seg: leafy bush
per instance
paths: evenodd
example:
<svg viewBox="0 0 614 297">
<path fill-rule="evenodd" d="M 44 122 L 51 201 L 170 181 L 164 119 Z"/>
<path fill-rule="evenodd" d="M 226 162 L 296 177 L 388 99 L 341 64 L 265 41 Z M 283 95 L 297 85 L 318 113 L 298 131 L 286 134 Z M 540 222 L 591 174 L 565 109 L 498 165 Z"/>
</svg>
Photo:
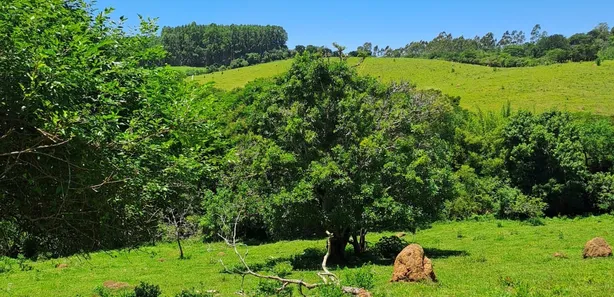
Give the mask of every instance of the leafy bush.
<svg viewBox="0 0 614 297">
<path fill-rule="evenodd" d="M 346 274 L 345 279 L 344 285 L 346 285 L 361 288 L 368 290 L 373 289 L 375 283 L 374 278 L 374 274 L 371 266 L 362 266 L 361 268 L 351 271 Z"/>
<path fill-rule="evenodd" d="M 161 295 L 162 293 L 159 286 L 157 285 L 150 284 L 145 282 L 142 282 L 134 288 L 135 297 L 157 297 Z"/>
<path fill-rule="evenodd" d="M 614 60 L 614 44 L 606 48 L 599 51 L 598 54 L 598 59 L 601 60 Z"/>
<path fill-rule="evenodd" d="M 373 250 L 375 254 L 383 258 L 390 259 L 390 258 L 394 259 L 409 243 L 405 240 L 396 236 L 391 236 L 387 237 L 382 237 L 374 246 Z"/>
<path fill-rule="evenodd" d="M 327 284 L 329 285 L 324 285 L 317 288 L 319 292 L 318 296 L 323 297 L 344 297 L 346 296 L 340 287 L 332 284 Z"/>
<path fill-rule="evenodd" d="M 497 189 L 497 193 L 501 202 L 500 216 L 506 218 L 524 219 L 527 218 L 535 218 L 543 216 L 543 210 L 547 207 L 547 203 L 543 202 L 541 198 L 532 197 L 524 194 L 518 189 L 507 186 Z"/>
<path fill-rule="evenodd" d="M 588 184 L 588 188 L 591 193 L 595 207 L 601 211 L 606 212 L 614 211 L 614 174 L 608 173 L 599 172 L 599 173 L 594 174 Z"/>
<path fill-rule="evenodd" d="M 240 58 L 232 60 L 230 64 L 229 63 L 229 68 L 232 69 L 243 67 L 245 67 L 249 65 L 249 64 L 246 60 L 242 58 Z"/>
<path fill-rule="evenodd" d="M 283 278 L 291 274 L 293 269 L 292 264 L 289 262 L 286 261 L 275 264 L 275 266 L 271 269 L 274 274 Z"/>
<path fill-rule="evenodd" d="M 263 296 L 261 297 L 270 296 L 276 296 L 281 297 L 292 296 L 292 287 L 287 287 L 280 291 L 279 289 L 281 286 L 279 282 L 271 280 L 260 280 L 255 291 L 254 295 L 258 297 Z"/>
</svg>

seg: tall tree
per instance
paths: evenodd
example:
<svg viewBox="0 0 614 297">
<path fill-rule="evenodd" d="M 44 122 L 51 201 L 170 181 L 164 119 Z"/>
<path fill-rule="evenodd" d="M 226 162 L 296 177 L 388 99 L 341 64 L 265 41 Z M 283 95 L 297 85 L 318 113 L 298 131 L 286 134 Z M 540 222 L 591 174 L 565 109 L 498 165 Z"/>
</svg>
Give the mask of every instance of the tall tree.
<svg viewBox="0 0 614 297">
<path fill-rule="evenodd" d="M 211 208 L 226 209 L 220 201 L 244 206 L 245 217 L 260 217 L 268 233 L 275 238 L 291 238 L 314 233 L 322 235 L 327 230 L 332 232 L 330 261 L 342 261 L 346 245 L 351 243 L 358 254 L 364 249 L 364 236 L 367 231 L 389 227 L 411 229 L 435 219 L 442 204 L 451 194 L 450 150 L 449 141 L 454 133 L 449 122 L 456 103 L 436 91 L 420 92 L 405 84 L 381 85 L 373 78 L 361 77 L 343 61 L 330 62 L 311 55 L 304 55 L 297 58 L 289 72 L 271 84 L 261 82 L 247 87 L 240 100 L 251 103 L 242 121 L 248 124 L 237 139 L 236 146 L 229 155 L 217 194 L 212 194 L 205 203 Z M 257 97 L 252 97 L 253 90 L 263 90 Z"/>
</svg>

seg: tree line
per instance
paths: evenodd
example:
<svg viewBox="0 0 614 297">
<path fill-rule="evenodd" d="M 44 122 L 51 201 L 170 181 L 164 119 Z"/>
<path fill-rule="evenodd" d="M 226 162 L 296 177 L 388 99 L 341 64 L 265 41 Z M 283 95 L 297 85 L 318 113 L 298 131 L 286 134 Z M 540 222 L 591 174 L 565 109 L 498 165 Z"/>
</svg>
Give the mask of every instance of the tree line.
<svg viewBox="0 0 614 297">
<path fill-rule="evenodd" d="M 345 60 L 306 51 L 296 57 L 290 70 L 279 77 L 254 81 L 243 88 L 227 92 L 186 80 L 185 75 L 167 67 L 156 67 L 166 54 L 156 39 L 157 26 L 149 20 L 141 20 L 141 33 L 130 36 L 109 18 L 110 9 L 93 14 L 90 6 L 83 1 L 47 0 L 12 0 L 0 10 L 0 120 L 0 255 L 40 258 L 154 243 L 163 239 L 164 228 L 173 228 L 173 240 L 194 235 L 210 241 L 231 230 L 225 229 L 236 217 L 240 237 L 267 240 L 320 237 L 330 230 L 331 262 L 342 262 L 347 244 L 357 253 L 364 252 L 366 232 L 381 230 L 418 230 L 437 220 L 459 220 L 477 216 L 534 220 L 543 216 L 595 214 L 614 211 L 614 126 L 611 119 L 553 111 L 539 114 L 503 107 L 500 113 L 472 113 L 459 107 L 459 99 L 434 90 L 420 90 L 406 82 L 383 84 L 372 77 L 361 76 Z"/>
<path fill-rule="evenodd" d="M 535 25 L 528 36 L 521 30 L 505 31 L 498 40 L 492 32 L 474 38 L 454 37 L 450 33 L 442 32 L 430 41 L 414 41 L 400 48 L 380 47 L 369 42 L 365 43 L 354 51 L 350 52 L 350 56 L 358 56 L 361 52 L 372 56 L 438 59 L 466 63 L 500 67 L 514 67 L 531 66 L 572 61 L 576 62 L 614 59 L 614 28 L 610 28 L 607 23 L 601 23 L 588 32 L 574 34 L 568 37 L 560 34 L 549 35 L 539 24 Z"/>
<path fill-rule="evenodd" d="M 219 25 L 215 24 L 205 25 L 198 25 L 194 23 L 175 27 L 164 27 L 161 32 L 160 41 L 167 53 L 166 63 L 175 66 L 207 67 L 212 71 L 228 68 L 234 68 L 288 58 L 288 52 L 286 44 L 288 37 L 286 32 L 281 26 L 239 25 Z"/>
</svg>

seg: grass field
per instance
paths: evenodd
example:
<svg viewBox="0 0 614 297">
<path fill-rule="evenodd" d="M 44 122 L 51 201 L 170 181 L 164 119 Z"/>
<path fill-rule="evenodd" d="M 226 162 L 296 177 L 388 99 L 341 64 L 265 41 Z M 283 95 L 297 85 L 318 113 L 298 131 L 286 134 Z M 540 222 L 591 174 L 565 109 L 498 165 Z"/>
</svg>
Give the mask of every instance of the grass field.
<svg viewBox="0 0 614 297">
<path fill-rule="evenodd" d="M 439 89 L 450 95 L 461 96 L 461 105 L 472 110 L 499 110 L 509 99 L 513 108 L 540 111 L 552 109 L 567 110 L 577 112 L 589 112 L 602 115 L 614 115 L 614 61 L 605 61 L 598 67 L 593 62 L 559 64 L 544 66 L 517 68 L 495 68 L 436 60 L 412 59 L 369 58 L 359 68 L 359 73 L 375 76 L 384 81 L 407 80 L 417 84 L 418 88 L 432 88 Z M 200 82 L 214 81 L 218 87 L 225 89 L 240 87 L 250 81 L 260 77 L 271 77 L 282 73 L 290 67 L 291 59 L 197 76 L 194 79 Z M 356 64 L 358 60 L 350 58 L 350 65 Z"/>
<path fill-rule="evenodd" d="M 375 274 L 375 296 L 596 296 L 614 296 L 614 258 L 583 259 L 581 254 L 584 243 L 595 236 L 601 236 L 614 244 L 614 216 L 605 216 L 576 219 L 547 219 L 544 226 L 532 226 L 514 221 L 479 221 L 435 224 L 431 229 L 420 231 L 414 236 L 408 235 L 407 240 L 414 240 L 424 246 L 428 257 L 432 259 L 439 282 L 414 284 L 400 283 L 389 283 L 392 271 L 392 265 L 373 265 L 372 269 Z M 164 296 L 173 296 L 183 288 L 212 289 L 218 290 L 221 296 L 234 296 L 240 285 L 240 277 L 221 273 L 220 258 L 228 265 L 238 262 L 232 252 L 221 244 L 206 244 L 194 241 L 186 244 L 185 250 L 189 259 L 177 260 L 178 252 L 172 243 L 130 251 L 114 251 L 91 254 L 89 259 L 74 257 L 25 264 L 32 266 L 30 271 L 22 271 L 16 266 L 10 272 L 0 273 L 0 296 L 94 296 L 94 288 L 109 280 L 127 282 L 134 285 L 144 281 L 160 285 Z M 325 240 L 281 242 L 250 247 L 248 263 L 256 264 L 300 254 L 307 248 L 323 248 Z M 313 271 L 294 271 L 290 277 L 316 281 L 317 277 Z M 253 289 L 258 281 L 247 277 L 245 289 Z M 385 234 L 371 234 L 366 238 L 372 243 Z M 342 277 L 354 268 L 336 270 Z M 553 258 L 555 252 L 566 254 L 568 258 Z M 67 268 L 60 269 L 55 266 L 61 263 L 68 264 Z"/>
</svg>

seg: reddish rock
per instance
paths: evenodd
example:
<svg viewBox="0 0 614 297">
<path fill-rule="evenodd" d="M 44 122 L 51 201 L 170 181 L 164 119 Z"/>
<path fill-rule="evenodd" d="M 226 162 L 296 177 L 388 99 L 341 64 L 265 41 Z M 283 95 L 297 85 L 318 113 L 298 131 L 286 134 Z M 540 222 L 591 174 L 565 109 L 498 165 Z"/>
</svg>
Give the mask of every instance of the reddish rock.
<svg viewBox="0 0 614 297">
<path fill-rule="evenodd" d="M 603 257 L 607 257 L 612 256 L 612 250 L 608 243 L 604 239 L 600 237 L 596 237 L 587 242 L 584 248 L 583 253 L 583 257 L 586 258 Z"/>
<path fill-rule="evenodd" d="M 437 281 L 433 268 L 432 262 L 429 258 L 425 257 L 423 248 L 417 244 L 410 244 L 399 253 L 395 259 L 392 282 L 397 282 L 401 281 L 406 282 L 415 282 L 427 280 L 432 281 Z"/>
</svg>

